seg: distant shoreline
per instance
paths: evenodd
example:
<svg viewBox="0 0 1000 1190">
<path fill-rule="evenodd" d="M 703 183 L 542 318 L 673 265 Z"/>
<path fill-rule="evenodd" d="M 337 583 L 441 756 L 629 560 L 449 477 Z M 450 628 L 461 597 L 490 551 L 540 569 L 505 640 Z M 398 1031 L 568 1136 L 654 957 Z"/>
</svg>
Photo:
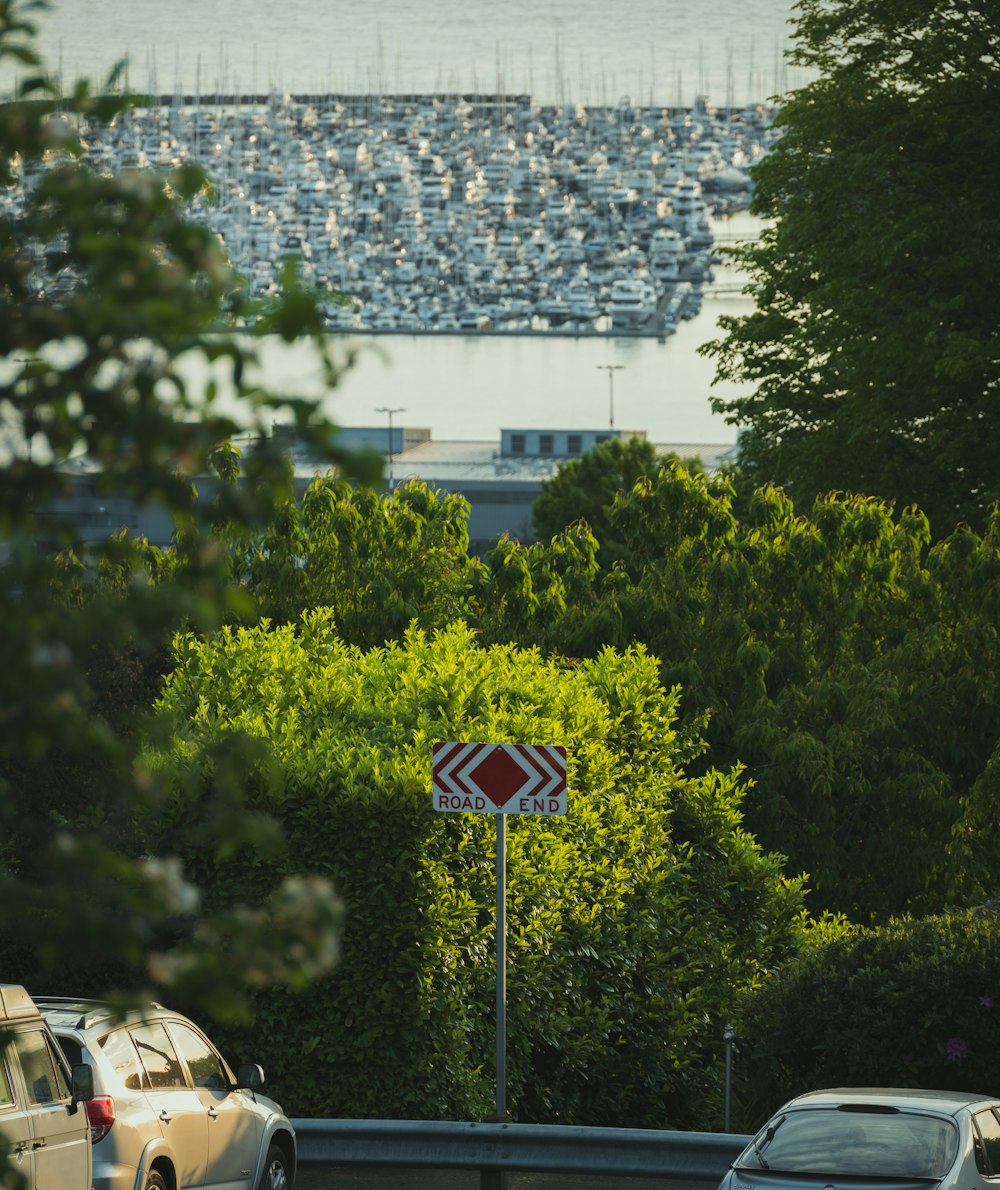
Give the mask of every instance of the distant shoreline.
<svg viewBox="0 0 1000 1190">
<path fill-rule="evenodd" d="M 451 92 L 352 92 L 330 91 L 292 93 L 276 90 L 266 92 L 150 93 L 141 89 L 123 91 L 139 110 L 174 109 L 261 107 L 280 102 L 301 106 L 336 105 L 354 114 L 373 114 L 385 108 L 394 109 L 431 103 L 452 104 L 468 104 L 473 114 L 480 115 L 489 112 L 502 116 L 506 111 L 532 109 L 541 112 L 554 112 L 579 107 L 592 112 L 608 112 L 621 109 L 624 103 L 558 103 L 542 101 L 527 93 Z M 694 115 L 699 110 L 700 96 L 692 103 L 662 103 L 631 100 L 628 106 L 636 112 Z M 768 100 L 711 106 L 722 119 L 752 110 L 776 114 L 778 105 Z"/>
</svg>

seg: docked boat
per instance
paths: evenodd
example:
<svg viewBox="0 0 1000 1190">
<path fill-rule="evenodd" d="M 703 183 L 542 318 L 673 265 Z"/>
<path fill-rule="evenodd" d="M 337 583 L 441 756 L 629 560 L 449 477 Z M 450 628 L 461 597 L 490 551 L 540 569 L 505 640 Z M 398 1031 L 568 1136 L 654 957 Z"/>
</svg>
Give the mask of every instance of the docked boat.
<svg viewBox="0 0 1000 1190">
<path fill-rule="evenodd" d="M 548 292 L 536 302 L 535 313 L 547 322 L 549 326 L 559 326 L 573 318 L 574 314 L 566 297 L 560 292 Z"/>
<path fill-rule="evenodd" d="M 661 285 L 673 284 L 680 280 L 682 267 L 687 254 L 685 243 L 679 232 L 675 228 L 661 227 L 654 234 L 650 242 L 649 255 L 649 270 L 655 281 Z"/>
<path fill-rule="evenodd" d="M 646 281 L 634 279 L 619 279 L 612 284 L 610 296 L 610 315 L 613 329 L 635 329 L 645 324 L 656 311 L 657 299 L 654 287 Z"/>
<path fill-rule="evenodd" d="M 570 317 L 577 322 L 592 323 L 599 317 L 601 312 L 597 299 L 591 286 L 585 279 L 579 278 L 570 282 L 565 291 L 566 299 Z"/>
<path fill-rule="evenodd" d="M 458 329 L 462 331 L 473 332 L 490 329 L 492 321 L 488 311 L 483 307 L 471 307 L 462 310 L 458 316 Z"/>
<path fill-rule="evenodd" d="M 671 195 L 671 200 L 674 213 L 679 219 L 687 220 L 701 213 L 704 208 L 701 184 L 697 179 L 688 175 L 682 175 L 676 182 Z"/>
</svg>

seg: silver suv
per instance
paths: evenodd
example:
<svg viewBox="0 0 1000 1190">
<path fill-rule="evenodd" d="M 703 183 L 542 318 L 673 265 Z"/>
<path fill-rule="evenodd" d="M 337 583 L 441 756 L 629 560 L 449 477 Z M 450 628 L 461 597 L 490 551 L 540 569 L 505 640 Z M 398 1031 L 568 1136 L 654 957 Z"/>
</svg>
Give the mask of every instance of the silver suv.
<svg viewBox="0 0 1000 1190">
<path fill-rule="evenodd" d="M 70 1074 L 58 1045 L 25 989 L 20 985 L 0 983 L 0 1147 L 31 1190 L 91 1190 L 91 1147 L 87 1114 L 81 1106 L 94 1092 L 92 1071 L 79 1065 Z"/>
<path fill-rule="evenodd" d="M 241 1065 L 236 1076 L 213 1045 L 189 1019 L 155 1004 L 123 1016 L 108 1005 L 94 1001 L 39 998 L 35 1000 L 71 1063 L 85 1063 L 94 1070 L 94 1094 L 87 1104 L 93 1144 L 93 1190 L 183 1190 L 188 1187 L 222 1190 L 292 1190 L 296 1167 L 296 1143 L 292 1126 L 278 1105 L 263 1095 L 264 1075 L 259 1065 Z"/>
</svg>

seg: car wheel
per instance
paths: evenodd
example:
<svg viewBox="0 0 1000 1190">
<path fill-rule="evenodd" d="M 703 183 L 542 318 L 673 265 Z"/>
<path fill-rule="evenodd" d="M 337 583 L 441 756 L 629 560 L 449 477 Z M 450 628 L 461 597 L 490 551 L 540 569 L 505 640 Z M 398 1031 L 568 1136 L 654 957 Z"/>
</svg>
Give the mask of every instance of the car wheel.
<svg viewBox="0 0 1000 1190">
<path fill-rule="evenodd" d="M 291 1183 L 288 1172 L 287 1160 L 283 1151 L 277 1145 L 271 1145 L 268 1150 L 265 1166 L 260 1183 L 259 1190 L 291 1190 Z"/>
<path fill-rule="evenodd" d="M 147 1176 L 144 1186 L 144 1190 L 167 1190 L 167 1185 L 162 1176 L 157 1171 L 150 1171 Z"/>
</svg>

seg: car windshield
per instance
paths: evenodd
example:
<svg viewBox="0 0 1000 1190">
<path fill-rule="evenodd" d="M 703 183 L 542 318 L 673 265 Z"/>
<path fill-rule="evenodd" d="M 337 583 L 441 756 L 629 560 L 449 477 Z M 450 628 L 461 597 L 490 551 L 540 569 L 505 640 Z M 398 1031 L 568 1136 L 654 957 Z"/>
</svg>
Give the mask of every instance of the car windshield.
<svg viewBox="0 0 1000 1190">
<path fill-rule="evenodd" d="M 904 1111 L 843 1107 L 792 1110 L 772 1121 L 756 1138 L 738 1161 L 743 1168 L 760 1168 L 785 1172 L 811 1172 L 836 1175 L 902 1176 L 933 1179 L 942 1178 L 957 1157 L 958 1133 L 952 1120 Z"/>
</svg>

